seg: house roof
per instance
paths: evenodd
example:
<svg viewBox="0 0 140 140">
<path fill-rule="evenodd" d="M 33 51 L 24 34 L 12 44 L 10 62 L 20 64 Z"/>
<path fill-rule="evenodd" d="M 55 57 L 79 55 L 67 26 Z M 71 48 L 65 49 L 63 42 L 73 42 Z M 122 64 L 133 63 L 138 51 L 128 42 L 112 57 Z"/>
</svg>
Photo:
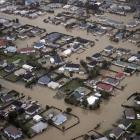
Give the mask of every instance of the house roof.
<svg viewBox="0 0 140 140">
<path fill-rule="evenodd" d="M 134 118 L 135 120 L 135 111 L 131 108 L 126 108 L 124 112 L 126 118 L 129 119 L 133 119 Z"/>
<path fill-rule="evenodd" d="M 49 75 L 46 75 L 42 76 L 42 77 L 38 79 L 38 83 L 41 84 L 47 85 L 51 80 L 48 76 Z"/>
<path fill-rule="evenodd" d="M 11 94 L 3 94 L 5 95 L 1 96 L 1 100 L 5 102 L 6 102 L 13 99 L 14 96 Z"/>
<path fill-rule="evenodd" d="M 36 51 L 34 48 L 30 47 L 25 47 L 27 48 L 22 48 L 18 50 L 18 52 L 23 53 L 32 53 Z"/>
<path fill-rule="evenodd" d="M 46 129 L 48 126 L 48 124 L 41 121 L 39 122 L 31 127 L 31 128 L 35 133 L 39 133 L 43 131 L 42 130 Z"/>
<path fill-rule="evenodd" d="M 61 113 L 53 117 L 53 119 L 52 119 L 54 124 L 58 126 L 59 125 L 63 124 L 67 119 L 67 117 L 63 114 Z"/>
<path fill-rule="evenodd" d="M 123 129 L 122 129 L 118 127 L 117 127 L 113 129 L 110 134 L 112 134 L 117 138 L 118 138 L 124 133 Z"/>
<path fill-rule="evenodd" d="M 101 89 L 102 90 L 108 91 L 108 92 L 113 90 L 113 86 L 105 83 L 101 83 L 101 82 L 97 84 L 97 88 Z"/>
<path fill-rule="evenodd" d="M 5 131 L 3 132 L 6 132 L 12 136 L 17 137 L 15 136 L 22 135 L 22 132 L 20 130 L 13 126 L 9 126 L 3 130 Z"/>
<path fill-rule="evenodd" d="M 65 66 L 65 67 L 74 68 L 79 68 L 81 66 L 78 64 L 67 63 Z"/>
<path fill-rule="evenodd" d="M 15 53 L 17 50 L 15 46 L 10 46 L 6 48 L 5 51 L 12 53 Z"/>
<path fill-rule="evenodd" d="M 13 72 L 11 71 L 15 70 L 15 65 L 11 63 L 12 64 L 8 64 L 5 68 L 4 70 L 9 72 Z"/>
<path fill-rule="evenodd" d="M 32 104 L 29 108 L 26 109 L 27 112 L 33 113 L 40 108 L 40 106 L 36 104 Z"/>
</svg>

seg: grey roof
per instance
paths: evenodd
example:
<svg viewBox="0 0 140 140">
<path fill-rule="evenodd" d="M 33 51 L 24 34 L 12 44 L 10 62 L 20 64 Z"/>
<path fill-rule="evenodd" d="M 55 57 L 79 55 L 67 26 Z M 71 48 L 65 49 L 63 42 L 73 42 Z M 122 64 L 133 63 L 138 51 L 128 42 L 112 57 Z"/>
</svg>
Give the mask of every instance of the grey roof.
<svg viewBox="0 0 140 140">
<path fill-rule="evenodd" d="M 13 126 L 8 126 L 8 127 L 4 129 L 4 133 L 5 132 L 11 135 L 12 136 L 17 137 L 15 136 L 22 135 L 22 132 L 15 127 Z"/>
<path fill-rule="evenodd" d="M 42 77 L 38 79 L 38 83 L 41 84 L 47 85 L 51 80 L 48 76 L 49 75 L 46 75 L 42 76 Z"/>
<path fill-rule="evenodd" d="M 41 132 L 48 127 L 48 124 L 41 121 L 31 127 L 32 130 L 36 133 L 40 133 Z"/>
<path fill-rule="evenodd" d="M 67 119 L 65 115 L 61 113 L 57 115 L 52 119 L 54 123 L 54 124 L 59 125 L 60 125 L 66 121 Z"/>
</svg>

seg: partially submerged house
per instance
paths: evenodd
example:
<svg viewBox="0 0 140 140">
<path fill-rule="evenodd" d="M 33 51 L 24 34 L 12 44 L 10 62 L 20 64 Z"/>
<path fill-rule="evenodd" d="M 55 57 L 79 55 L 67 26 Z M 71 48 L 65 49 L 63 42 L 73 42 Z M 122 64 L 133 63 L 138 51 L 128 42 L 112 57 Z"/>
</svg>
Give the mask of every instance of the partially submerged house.
<svg viewBox="0 0 140 140">
<path fill-rule="evenodd" d="M 23 136 L 22 131 L 13 126 L 9 126 L 4 129 L 4 133 L 8 136 L 9 139 L 14 139 L 15 140 L 19 139 Z"/>
</svg>

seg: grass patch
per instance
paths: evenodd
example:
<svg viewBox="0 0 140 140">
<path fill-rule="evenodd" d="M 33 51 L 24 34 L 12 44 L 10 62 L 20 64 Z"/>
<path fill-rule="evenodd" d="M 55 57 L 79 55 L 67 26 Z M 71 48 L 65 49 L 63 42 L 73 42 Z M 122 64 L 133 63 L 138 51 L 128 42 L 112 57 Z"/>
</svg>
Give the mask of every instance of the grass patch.
<svg viewBox="0 0 140 140">
<path fill-rule="evenodd" d="M 135 132 L 140 134 L 140 120 L 136 120 L 132 122 L 132 125 Z"/>
<path fill-rule="evenodd" d="M 67 94 L 68 94 L 72 92 L 77 88 L 81 86 L 83 86 L 83 82 L 79 79 L 74 79 L 70 81 L 60 88 L 60 92 L 61 91 Z"/>
</svg>

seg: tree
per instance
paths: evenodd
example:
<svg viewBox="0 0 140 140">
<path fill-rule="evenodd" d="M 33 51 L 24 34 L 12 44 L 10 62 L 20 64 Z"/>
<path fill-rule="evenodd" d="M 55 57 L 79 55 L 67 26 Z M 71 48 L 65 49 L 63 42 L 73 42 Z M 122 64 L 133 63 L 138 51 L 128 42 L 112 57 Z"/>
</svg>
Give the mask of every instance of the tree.
<svg viewBox="0 0 140 140">
<path fill-rule="evenodd" d="M 16 23 L 19 23 L 19 19 L 17 17 L 16 19 Z"/>
<path fill-rule="evenodd" d="M 85 134 L 83 139 L 86 140 L 87 140 L 91 137 L 87 134 Z"/>
<path fill-rule="evenodd" d="M 46 110 L 47 110 L 51 107 L 49 105 L 46 105 Z"/>
<path fill-rule="evenodd" d="M 105 60 L 102 62 L 102 66 L 100 66 L 104 69 L 108 69 L 110 65 L 110 62 L 109 62 Z"/>
<path fill-rule="evenodd" d="M 66 108 L 66 112 L 69 113 L 72 111 L 72 108 L 68 108 L 70 107 Z"/>
</svg>

